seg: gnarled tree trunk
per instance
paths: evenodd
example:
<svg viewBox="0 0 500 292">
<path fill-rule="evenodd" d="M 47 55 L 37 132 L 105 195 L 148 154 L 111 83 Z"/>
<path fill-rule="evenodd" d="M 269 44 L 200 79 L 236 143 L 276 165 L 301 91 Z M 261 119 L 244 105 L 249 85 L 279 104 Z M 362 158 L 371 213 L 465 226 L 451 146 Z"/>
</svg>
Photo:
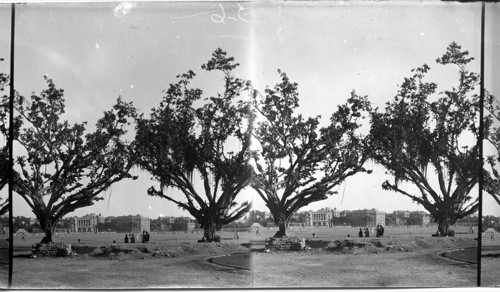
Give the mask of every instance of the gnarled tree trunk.
<svg viewBox="0 0 500 292">
<path fill-rule="evenodd" d="M 440 235 L 443 236 L 454 236 L 454 233 L 451 227 L 455 222 L 449 216 L 445 214 L 440 214 L 436 219 L 437 224 L 438 222 L 438 230 Z"/>
<path fill-rule="evenodd" d="M 286 230 L 288 226 L 289 221 L 290 217 L 289 215 L 287 219 L 287 216 L 284 214 L 273 214 L 273 215 L 275 219 L 275 223 L 279 228 L 279 230 L 275 233 L 274 237 L 280 238 L 285 237 L 286 237 Z"/>
<path fill-rule="evenodd" d="M 218 241 L 218 238 L 216 234 L 219 228 L 217 228 L 217 224 L 212 220 L 209 220 L 211 221 L 205 223 L 203 227 L 204 229 L 204 237 L 207 242 L 211 242 Z"/>
<path fill-rule="evenodd" d="M 51 243 L 53 242 L 52 238 L 55 231 L 58 220 L 49 219 L 45 218 L 38 218 L 39 222 L 40 222 L 40 226 L 42 230 L 45 234 L 45 237 L 42 238 L 41 243 L 48 244 L 46 243 Z"/>
</svg>

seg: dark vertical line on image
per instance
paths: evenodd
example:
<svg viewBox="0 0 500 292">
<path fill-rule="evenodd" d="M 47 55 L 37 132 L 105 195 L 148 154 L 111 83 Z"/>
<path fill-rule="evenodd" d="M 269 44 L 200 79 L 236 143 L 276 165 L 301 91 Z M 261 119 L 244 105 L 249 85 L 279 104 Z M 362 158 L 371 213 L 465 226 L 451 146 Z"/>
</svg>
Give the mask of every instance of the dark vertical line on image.
<svg viewBox="0 0 500 292">
<path fill-rule="evenodd" d="M 486 2 L 482 1 L 481 20 L 481 31 L 480 76 L 480 88 L 479 111 L 479 133 L 478 137 L 479 149 L 479 156 L 480 160 L 479 167 L 479 187 L 478 202 L 479 206 L 478 211 L 478 226 L 477 230 L 478 234 L 477 263 L 477 286 L 480 287 L 481 285 L 481 260 L 482 238 L 482 218 L 483 180 L 484 182 L 483 173 L 483 156 L 484 120 L 483 122 L 484 114 L 484 46 L 485 20 L 485 3 Z"/>
<path fill-rule="evenodd" d="M 9 176 L 8 196 L 9 204 L 9 262 L 8 285 L 9 290 L 12 286 L 13 257 L 13 197 L 12 195 L 13 187 L 13 127 L 14 122 L 13 116 L 14 116 L 13 112 L 14 96 L 15 93 L 14 88 L 14 48 L 15 16 L 15 5 L 16 4 L 12 3 L 11 22 L 11 33 L 10 68 L 10 76 L 9 85 L 10 89 L 9 112 L 9 135 L 8 139 L 9 159 L 9 170 L 8 168 Z"/>
</svg>

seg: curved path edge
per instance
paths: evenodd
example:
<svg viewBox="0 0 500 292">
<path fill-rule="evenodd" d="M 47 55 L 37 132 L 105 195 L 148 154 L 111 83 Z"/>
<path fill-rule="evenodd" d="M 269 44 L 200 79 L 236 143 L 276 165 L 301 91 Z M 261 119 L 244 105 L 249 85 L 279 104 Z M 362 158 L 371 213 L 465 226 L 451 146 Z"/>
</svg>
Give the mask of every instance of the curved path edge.
<svg viewBox="0 0 500 292">
<path fill-rule="evenodd" d="M 459 249 L 442 250 L 437 253 L 437 255 L 441 258 L 452 261 L 457 262 L 469 264 L 473 265 L 477 265 L 477 261 L 473 262 L 473 261 L 457 259 L 452 257 L 446 256 L 446 254 L 450 254 L 449 253 L 466 249 L 468 248 L 457 248 Z M 478 248 L 476 247 L 468 247 L 471 248 Z"/>
<path fill-rule="evenodd" d="M 215 266 L 223 267 L 231 269 L 246 271 L 251 271 L 251 269 L 236 266 L 215 262 L 214 259 L 218 258 L 244 254 L 244 253 L 239 252 L 241 253 L 233 253 L 220 255 L 214 256 L 209 257 L 205 258 L 205 262 Z"/>
</svg>

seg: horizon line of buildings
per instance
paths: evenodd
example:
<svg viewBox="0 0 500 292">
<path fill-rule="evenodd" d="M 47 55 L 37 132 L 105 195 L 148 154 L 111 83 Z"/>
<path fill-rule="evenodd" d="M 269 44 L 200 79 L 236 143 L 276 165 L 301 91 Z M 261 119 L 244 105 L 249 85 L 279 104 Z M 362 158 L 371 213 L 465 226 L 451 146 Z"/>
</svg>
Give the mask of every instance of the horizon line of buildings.
<svg viewBox="0 0 500 292">
<path fill-rule="evenodd" d="M 428 213 L 421 211 L 396 210 L 391 213 L 387 213 L 374 208 L 370 209 L 346 210 L 341 211 L 334 208 L 325 207 L 315 211 L 310 210 L 295 212 L 290 219 L 289 226 L 326 226 L 343 225 L 366 226 L 388 225 L 388 218 L 391 225 L 405 225 L 407 220 L 413 215 L 419 217 L 418 225 L 427 225 L 431 223 L 432 218 Z M 253 221 L 266 220 L 272 219 L 272 214 L 268 211 L 263 211 L 253 210 L 254 213 L 247 219 L 253 219 Z"/>
</svg>

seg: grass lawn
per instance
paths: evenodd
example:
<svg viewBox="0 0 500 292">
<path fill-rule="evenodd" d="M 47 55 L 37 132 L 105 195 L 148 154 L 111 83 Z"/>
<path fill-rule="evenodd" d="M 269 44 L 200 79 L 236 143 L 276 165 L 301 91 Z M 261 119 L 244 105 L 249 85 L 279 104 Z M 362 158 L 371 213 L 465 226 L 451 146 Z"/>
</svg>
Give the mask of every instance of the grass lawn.
<svg viewBox="0 0 500 292">
<path fill-rule="evenodd" d="M 7 288 L 8 284 L 9 258 L 9 246 L 8 241 L 5 240 L 8 239 L 8 235 L 0 234 L 0 289 L 4 289 Z"/>
<path fill-rule="evenodd" d="M 295 228 L 289 231 L 287 235 L 317 241 L 352 240 L 358 242 L 381 241 L 385 246 L 394 245 L 403 246 L 410 252 L 385 252 L 381 250 L 371 250 L 353 249 L 346 253 L 333 252 L 317 249 L 305 252 L 263 252 L 265 238 L 273 235 L 276 230 L 260 230 L 260 236 L 252 234 L 253 241 L 252 245 L 255 250 L 261 250 L 253 255 L 253 265 L 254 287 L 265 288 L 292 287 L 472 287 L 476 285 L 476 265 L 454 261 L 438 256 L 445 250 L 452 250 L 460 248 L 475 247 L 476 241 L 473 240 L 478 234 L 467 234 L 468 227 L 459 228 L 455 227 L 457 238 L 432 238 L 431 234 L 436 233 L 434 228 L 387 227 L 383 238 L 361 238 L 357 236 L 359 228 L 349 227 L 318 227 L 316 228 Z"/>
<path fill-rule="evenodd" d="M 496 235 L 493 242 L 488 234 L 482 237 L 482 249 L 481 272 L 481 285 L 485 287 L 500 287 L 500 236 Z"/>
<path fill-rule="evenodd" d="M 287 235 L 318 241 L 352 240 L 369 242 L 380 239 L 385 244 L 414 244 L 405 252 L 384 251 L 380 252 L 342 253 L 328 251 L 318 248 L 303 252 L 262 252 L 265 238 L 273 236 L 276 230 L 270 229 L 260 229 L 260 237 L 255 231 L 239 233 L 240 239 L 236 240 L 234 233 L 222 233 L 223 243 L 200 244 L 196 242 L 203 234 L 171 233 L 152 233 L 150 243 L 123 244 L 124 234 L 110 233 L 83 233 L 59 234 L 53 241 L 70 244 L 80 253 L 77 257 L 55 258 L 29 258 L 32 244 L 39 242 L 43 236 L 39 234 L 26 236 L 26 243 L 19 238 L 14 238 L 14 288 L 86 288 L 93 289 L 114 288 L 197 288 L 286 287 L 470 287 L 476 284 L 476 266 L 443 258 L 438 255 L 445 250 L 470 247 L 474 244 L 473 238 L 478 234 L 466 234 L 467 228 L 455 238 L 430 238 L 435 228 L 386 228 L 384 238 L 357 238 L 358 228 L 344 227 L 293 228 Z M 115 254 L 109 257 L 97 257 L 92 255 L 96 247 L 113 245 L 125 249 L 130 249 L 134 252 Z M 206 260 L 215 257 L 213 261 L 226 265 L 234 265 L 244 269 L 236 269 L 211 263 Z M 242 245 L 247 246 L 250 241 L 255 252 L 245 254 Z M 217 257 L 226 254 L 244 252 L 237 257 Z M 145 253 L 136 251 L 145 247 L 149 250 Z"/>
</svg>

